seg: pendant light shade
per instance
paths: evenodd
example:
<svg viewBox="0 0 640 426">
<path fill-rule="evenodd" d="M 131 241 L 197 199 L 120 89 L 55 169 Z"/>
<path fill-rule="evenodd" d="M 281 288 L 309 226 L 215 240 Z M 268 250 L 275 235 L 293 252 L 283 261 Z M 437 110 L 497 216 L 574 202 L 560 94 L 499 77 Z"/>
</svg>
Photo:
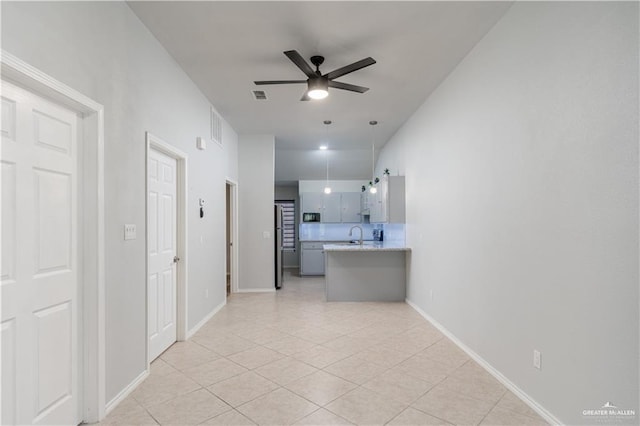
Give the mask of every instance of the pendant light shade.
<svg viewBox="0 0 640 426">
<path fill-rule="evenodd" d="M 330 186 L 329 185 L 329 157 L 328 159 L 329 151 L 329 133 L 328 135 L 329 129 L 329 125 L 333 122 L 329 120 L 325 120 L 323 123 L 325 124 L 326 132 L 326 138 L 325 145 L 327 148 L 325 149 L 326 171 L 326 184 L 324 189 L 324 193 L 329 195 L 332 191 Z"/>
</svg>

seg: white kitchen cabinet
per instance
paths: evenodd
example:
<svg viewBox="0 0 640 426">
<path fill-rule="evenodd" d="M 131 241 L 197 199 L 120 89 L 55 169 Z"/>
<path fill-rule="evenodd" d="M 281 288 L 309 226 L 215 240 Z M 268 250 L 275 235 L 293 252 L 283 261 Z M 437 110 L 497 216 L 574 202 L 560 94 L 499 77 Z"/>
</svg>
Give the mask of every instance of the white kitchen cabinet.
<svg viewBox="0 0 640 426">
<path fill-rule="evenodd" d="M 360 193 L 350 192 L 346 192 L 341 194 L 341 223 L 361 223 L 361 197 Z"/>
<path fill-rule="evenodd" d="M 365 191 L 360 193 L 361 199 L 361 211 L 362 215 L 370 215 L 370 196 L 373 195 L 369 191 Z"/>
<path fill-rule="evenodd" d="M 301 247 L 301 264 L 300 275 L 304 276 L 311 275 L 324 275 L 325 262 L 324 257 L 323 242 L 302 242 Z"/>
<path fill-rule="evenodd" d="M 331 193 L 329 194 L 323 194 L 323 209 L 321 213 L 321 222 L 326 223 L 341 223 L 341 203 L 342 193 Z"/>
<path fill-rule="evenodd" d="M 376 194 L 369 194 L 370 220 L 371 223 L 405 223 L 405 180 L 404 176 L 387 176 L 385 175 L 376 186 L 377 190 Z"/>
<path fill-rule="evenodd" d="M 320 218 L 322 223 L 361 223 L 361 218 L 360 193 L 344 192 L 345 193 L 336 192 L 328 194 L 310 192 L 300 193 L 301 203 L 301 214 L 308 213 L 320 213 Z"/>
<path fill-rule="evenodd" d="M 322 213 L 323 209 L 323 205 L 324 201 L 322 193 L 316 193 L 310 192 L 300 194 L 301 202 L 301 213 Z"/>
</svg>

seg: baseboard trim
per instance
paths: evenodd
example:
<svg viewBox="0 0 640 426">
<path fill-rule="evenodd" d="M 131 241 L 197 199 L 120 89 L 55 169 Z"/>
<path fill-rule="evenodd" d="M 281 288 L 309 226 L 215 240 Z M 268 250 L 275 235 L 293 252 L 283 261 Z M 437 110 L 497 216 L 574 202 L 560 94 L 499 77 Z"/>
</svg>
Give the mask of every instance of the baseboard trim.
<svg viewBox="0 0 640 426">
<path fill-rule="evenodd" d="M 198 323 L 194 327 L 187 331 L 186 340 L 190 339 L 193 335 L 217 313 L 226 305 L 226 296 L 225 300 L 217 306 Z"/>
<path fill-rule="evenodd" d="M 106 404 L 105 409 L 105 417 L 121 402 L 128 396 L 149 376 L 150 372 L 149 370 L 144 370 L 140 375 L 136 377 L 133 381 L 122 390 L 110 401 Z"/>
<path fill-rule="evenodd" d="M 274 288 L 270 289 L 260 288 L 249 288 L 247 289 L 238 289 L 236 293 L 263 293 L 274 292 L 277 290 Z"/>
<path fill-rule="evenodd" d="M 486 361 L 461 341 L 447 329 L 437 321 L 411 301 L 407 299 L 404 301 L 424 318 L 434 326 L 462 350 L 471 358 L 486 370 L 497 380 L 513 393 L 551 425 L 562 425 L 563 423 L 549 412 L 522 390 Z"/>
</svg>

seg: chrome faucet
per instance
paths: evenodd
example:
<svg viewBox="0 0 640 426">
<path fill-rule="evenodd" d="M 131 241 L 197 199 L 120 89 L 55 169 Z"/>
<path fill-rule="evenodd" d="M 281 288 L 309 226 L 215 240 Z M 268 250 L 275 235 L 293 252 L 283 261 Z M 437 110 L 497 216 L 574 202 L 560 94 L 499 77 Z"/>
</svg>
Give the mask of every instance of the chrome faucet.
<svg viewBox="0 0 640 426">
<path fill-rule="evenodd" d="M 360 235 L 359 244 L 362 245 L 363 245 L 363 230 L 360 226 L 356 225 L 354 226 L 352 226 L 349 232 L 349 237 L 353 236 L 352 235 L 353 229 L 356 228 L 360 230 Z"/>
</svg>

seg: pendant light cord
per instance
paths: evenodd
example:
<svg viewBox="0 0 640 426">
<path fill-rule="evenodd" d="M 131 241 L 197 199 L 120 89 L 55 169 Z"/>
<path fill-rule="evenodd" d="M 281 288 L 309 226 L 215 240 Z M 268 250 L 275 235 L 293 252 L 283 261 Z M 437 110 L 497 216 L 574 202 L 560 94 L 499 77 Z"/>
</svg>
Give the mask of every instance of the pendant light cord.
<svg viewBox="0 0 640 426">
<path fill-rule="evenodd" d="M 375 185 L 375 150 L 374 131 L 375 127 L 373 126 L 377 125 L 377 121 L 374 120 L 369 122 L 372 128 L 371 133 L 372 156 L 372 180 L 371 178 L 372 185 Z"/>
<path fill-rule="evenodd" d="M 329 129 L 329 125 L 333 122 L 330 120 L 325 120 L 323 123 L 325 124 L 326 132 L 325 136 L 326 142 L 325 144 L 327 148 L 325 151 L 326 169 L 326 182 L 325 193 L 328 193 L 327 194 L 331 192 L 331 188 L 329 186 L 329 157 L 328 159 L 329 151 L 329 139 L 328 135 Z"/>
</svg>

